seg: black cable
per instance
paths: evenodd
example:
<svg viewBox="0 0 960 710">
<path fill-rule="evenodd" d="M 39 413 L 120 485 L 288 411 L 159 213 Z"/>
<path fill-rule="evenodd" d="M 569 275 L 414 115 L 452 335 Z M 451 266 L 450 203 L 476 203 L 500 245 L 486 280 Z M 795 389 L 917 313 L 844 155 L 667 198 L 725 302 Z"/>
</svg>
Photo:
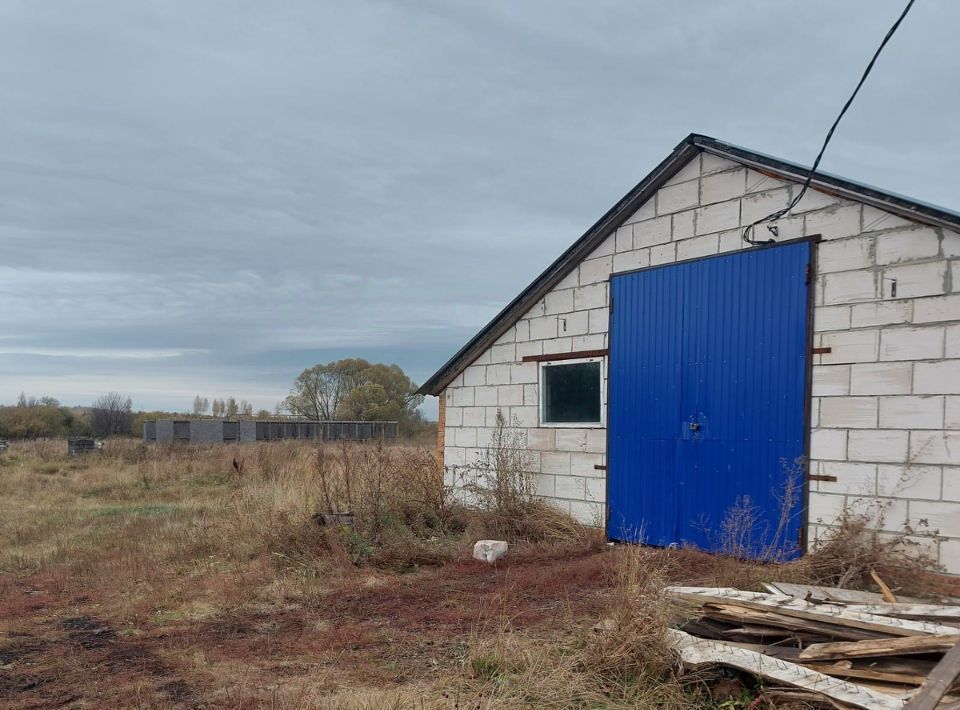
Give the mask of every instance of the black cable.
<svg viewBox="0 0 960 710">
<path fill-rule="evenodd" d="M 764 241 L 750 239 L 755 226 L 762 223 L 777 220 L 796 206 L 805 194 L 812 180 L 827 147 L 839 123 L 851 105 L 872 69 L 880 54 L 910 10 L 916 0 L 909 0 L 901 14 L 888 31 L 867 66 L 855 88 L 830 128 L 819 152 L 798 194 L 787 206 L 764 217 L 747 226 L 744 230 L 742 237 L 745 242 L 754 245 L 775 242 L 774 238 Z"/>
</svg>

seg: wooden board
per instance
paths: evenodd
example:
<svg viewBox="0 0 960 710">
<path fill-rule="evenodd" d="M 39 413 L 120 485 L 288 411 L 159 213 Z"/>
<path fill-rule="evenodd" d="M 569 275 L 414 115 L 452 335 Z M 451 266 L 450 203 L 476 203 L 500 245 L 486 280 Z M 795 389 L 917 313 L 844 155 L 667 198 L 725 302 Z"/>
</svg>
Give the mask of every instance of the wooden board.
<svg viewBox="0 0 960 710">
<path fill-rule="evenodd" d="M 845 606 L 848 610 L 885 616 L 892 616 L 909 619 L 917 619 L 960 620 L 960 606 L 932 604 L 899 603 L 854 604 Z"/>
<path fill-rule="evenodd" d="M 843 659 L 923 654 L 949 651 L 960 639 L 959 635 L 951 636 L 918 636 L 843 642 L 812 644 L 803 650 L 799 657 L 804 660 Z"/>
<path fill-rule="evenodd" d="M 934 710 L 960 675 L 960 643 L 958 643 L 948 651 L 929 675 L 921 687 L 908 703 L 906 707 L 912 710 Z"/>
<path fill-rule="evenodd" d="M 796 633 L 788 629 L 749 623 L 742 617 L 738 617 L 732 624 L 705 615 L 700 618 L 692 619 L 684 622 L 678 627 L 697 637 L 720 640 L 724 640 L 736 637 L 745 637 L 753 640 L 765 638 L 772 639 L 795 639 Z"/>
<path fill-rule="evenodd" d="M 735 668 L 820 695 L 855 707 L 876 710 L 898 710 L 904 706 L 902 699 L 820 673 L 783 659 L 779 659 L 722 642 L 697 638 L 678 630 L 670 629 L 669 633 L 672 644 L 679 653 L 684 665 L 693 668 L 714 665 L 721 665 Z"/>
<path fill-rule="evenodd" d="M 898 601 L 897 597 L 895 596 L 890 588 L 874 569 L 870 569 L 870 576 L 877 585 L 881 592 L 882 597 L 885 602 L 892 603 L 897 603 Z"/>
<path fill-rule="evenodd" d="M 835 677 L 853 678 L 879 681 L 905 685 L 919 686 L 926 680 L 926 675 L 921 674 L 893 672 L 855 666 L 846 661 L 826 661 L 822 662 L 804 662 L 803 666 Z"/>
<path fill-rule="evenodd" d="M 773 657 L 791 661 L 830 675 L 862 678 L 901 684 L 920 685 L 934 668 L 935 663 L 924 659 L 905 657 L 895 658 L 836 659 L 811 661 L 800 659 L 801 650 L 797 648 L 770 644 L 739 643 L 727 641 L 728 644 Z"/>
<path fill-rule="evenodd" d="M 787 596 L 737 590 L 730 588 L 667 587 L 665 591 L 671 597 L 699 604 L 726 604 L 764 611 L 772 610 L 780 614 L 806 620 L 866 630 L 881 634 L 906 636 L 915 635 L 954 635 L 957 629 L 929 622 L 887 617 L 848 610 L 841 604 L 814 604 L 805 600 Z"/>
<path fill-rule="evenodd" d="M 701 608 L 701 613 L 706 617 L 733 623 L 748 623 L 780 627 L 790 632 L 792 638 L 807 643 L 817 643 L 835 640 L 856 640 L 888 638 L 889 633 L 861 629 L 813 619 L 803 619 L 769 610 L 754 609 L 734 604 L 705 603 Z"/>
<path fill-rule="evenodd" d="M 866 591 L 837 588 L 815 585 L 808 585 L 783 582 L 772 582 L 763 585 L 773 593 L 779 593 L 798 598 L 825 602 L 863 604 L 879 603 L 884 601 L 881 594 Z M 900 602 L 922 602 L 922 600 L 913 597 L 899 596 Z"/>
<path fill-rule="evenodd" d="M 876 593 L 857 590 L 850 590 L 814 585 L 809 585 L 780 582 L 773 582 L 762 585 L 772 593 L 795 597 L 801 599 L 807 599 L 812 601 L 842 603 L 875 603 L 883 601 L 882 595 Z"/>
</svg>

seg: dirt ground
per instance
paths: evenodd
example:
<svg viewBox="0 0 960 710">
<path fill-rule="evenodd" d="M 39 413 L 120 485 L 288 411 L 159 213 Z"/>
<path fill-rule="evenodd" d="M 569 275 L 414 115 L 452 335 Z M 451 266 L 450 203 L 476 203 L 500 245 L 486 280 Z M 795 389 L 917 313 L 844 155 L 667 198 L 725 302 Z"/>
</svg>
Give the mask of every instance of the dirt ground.
<svg viewBox="0 0 960 710">
<path fill-rule="evenodd" d="M 466 559 L 435 569 L 404 575 L 359 570 L 355 575 L 336 581 L 327 593 L 258 610 L 244 609 L 207 619 L 163 623 L 154 619 L 118 619 L 106 601 L 58 586 L 57 581 L 40 575 L 12 583 L 0 602 L 0 705 L 18 708 L 74 706 L 106 707 L 216 705 L 242 707 L 294 698 L 304 690 L 334 692 L 352 688 L 394 689 L 407 684 L 435 681 L 457 671 L 471 638 L 507 615 L 513 629 L 550 632 L 573 619 L 586 623 L 598 619 L 611 581 L 609 554 L 595 553 L 570 560 L 505 560 L 495 566 Z"/>
<path fill-rule="evenodd" d="M 66 589 L 55 579 L 38 575 L 10 583 L 0 602 L 0 706 L 14 708 L 83 707 L 302 707 L 319 698 L 337 699 L 365 692 L 373 708 L 393 706 L 393 690 L 400 708 L 404 699 L 455 692 L 449 680 L 460 675 L 470 643 L 506 624 L 514 631 L 554 640 L 568 631 L 588 629 L 601 619 L 610 600 L 615 552 L 605 551 L 555 559 L 530 554 L 491 565 L 467 559 L 407 574 L 360 569 L 331 583 L 327 592 L 219 613 L 212 618 L 166 620 L 147 617 L 119 618 L 109 602 L 77 589 Z M 692 551 L 661 551 L 658 563 L 672 570 L 672 582 L 695 584 L 721 583 L 727 566 L 723 561 Z"/>
</svg>

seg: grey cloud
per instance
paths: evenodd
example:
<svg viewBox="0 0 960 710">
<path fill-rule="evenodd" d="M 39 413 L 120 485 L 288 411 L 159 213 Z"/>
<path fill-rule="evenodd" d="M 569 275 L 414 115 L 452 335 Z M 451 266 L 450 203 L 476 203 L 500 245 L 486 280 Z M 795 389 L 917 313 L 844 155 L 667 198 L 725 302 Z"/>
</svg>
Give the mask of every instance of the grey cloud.
<svg viewBox="0 0 960 710">
<path fill-rule="evenodd" d="M 111 0 L 39 3 L 24 0 L 0 6 L 0 334 L 0 402 L 25 389 L 82 397 L 102 386 L 129 390 L 141 407 L 164 403 L 207 380 L 272 405 L 301 367 L 350 352 L 398 362 L 422 380 L 692 130 L 807 163 L 874 48 L 901 7 L 901 1 L 777 3 L 508 2 L 169 2 L 151 5 Z M 825 169 L 956 208 L 954 85 L 960 58 L 951 48 L 960 9 L 945 0 L 918 3 L 881 60 L 826 156 Z M 183 357 L 134 360 L 91 356 L 102 350 L 188 352 Z"/>
</svg>

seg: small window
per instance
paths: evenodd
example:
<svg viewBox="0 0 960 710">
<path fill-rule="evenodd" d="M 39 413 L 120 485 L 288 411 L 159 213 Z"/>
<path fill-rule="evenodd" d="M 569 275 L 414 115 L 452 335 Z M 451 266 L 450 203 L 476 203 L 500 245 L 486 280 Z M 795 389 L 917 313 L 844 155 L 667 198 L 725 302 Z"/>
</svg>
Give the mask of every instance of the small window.
<svg viewBox="0 0 960 710">
<path fill-rule="evenodd" d="M 603 426 L 603 385 L 602 358 L 580 360 L 545 362 L 541 364 L 540 378 L 541 394 L 541 423 L 545 426 Z"/>
</svg>

